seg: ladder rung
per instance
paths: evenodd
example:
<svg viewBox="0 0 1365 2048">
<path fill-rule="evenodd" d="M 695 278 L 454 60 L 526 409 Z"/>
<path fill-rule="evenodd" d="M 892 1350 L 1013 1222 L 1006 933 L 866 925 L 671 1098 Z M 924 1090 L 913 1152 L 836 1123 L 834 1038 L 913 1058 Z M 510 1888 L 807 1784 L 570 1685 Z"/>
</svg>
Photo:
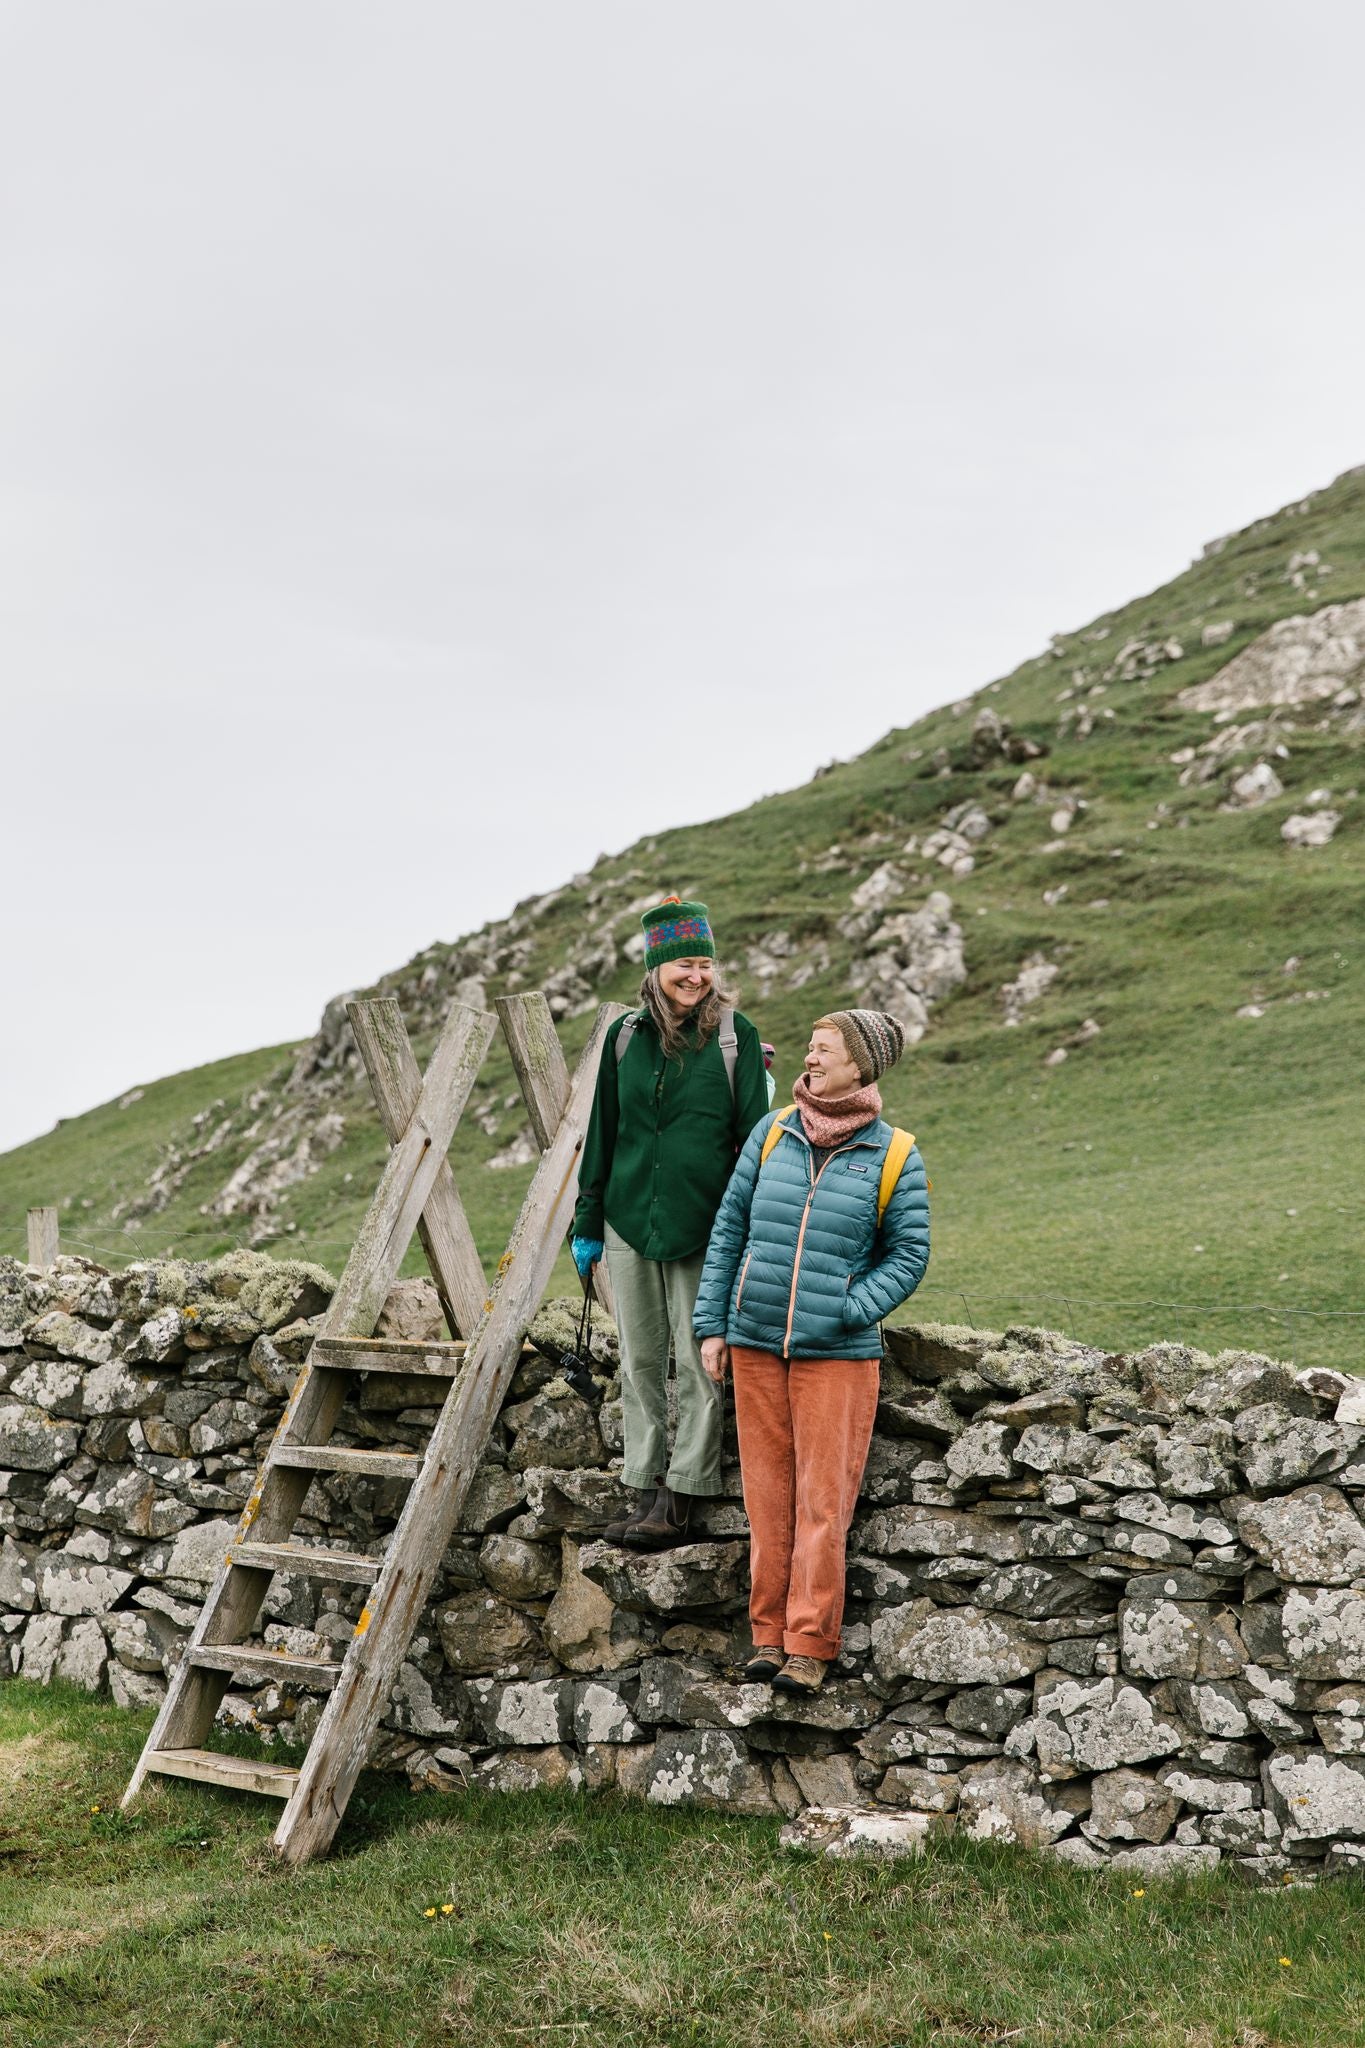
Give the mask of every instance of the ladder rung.
<svg viewBox="0 0 1365 2048">
<path fill-rule="evenodd" d="M 147 1759 L 147 1769 L 158 1774 L 218 1784 L 227 1788 L 249 1791 L 286 1800 L 291 1796 L 299 1775 L 297 1768 L 225 1755 L 220 1753 L 193 1748 L 152 1752 Z"/>
<path fill-rule="evenodd" d="M 283 1542 L 276 1544 L 246 1542 L 233 1545 L 229 1553 L 232 1562 L 242 1567 L 278 1571 L 357 1584 L 373 1584 L 382 1568 L 382 1560 L 359 1553 Z"/>
<path fill-rule="evenodd" d="M 420 1343 L 407 1340 L 377 1339 L 318 1339 L 312 1348 L 309 1361 L 314 1365 L 332 1369 L 449 1378 L 457 1375 L 464 1360 L 465 1346 L 463 1342 Z"/>
<path fill-rule="evenodd" d="M 371 1476 L 412 1480 L 422 1468 L 423 1457 L 417 1453 L 381 1451 L 349 1447 L 298 1445 L 284 1445 L 272 1452 L 273 1463 L 290 1467 L 361 1476 Z"/>
<path fill-rule="evenodd" d="M 341 1674 L 342 1664 L 243 1645 L 200 1645 L 191 1648 L 187 1654 L 189 1663 L 199 1667 L 227 1671 L 237 1676 L 263 1683 L 273 1681 L 293 1682 L 306 1689 L 332 1690 Z"/>
</svg>

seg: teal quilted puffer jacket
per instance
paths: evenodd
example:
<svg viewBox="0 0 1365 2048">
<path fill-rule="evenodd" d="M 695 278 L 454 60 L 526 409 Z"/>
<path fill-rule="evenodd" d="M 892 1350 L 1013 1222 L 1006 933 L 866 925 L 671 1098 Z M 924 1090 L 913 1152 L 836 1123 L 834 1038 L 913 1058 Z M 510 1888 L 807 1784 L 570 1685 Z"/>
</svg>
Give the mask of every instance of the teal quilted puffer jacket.
<svg viewBox="0 0 1365 2048">
<path fill-rule="evenodd" d="M 893 1127 L 879 1118 L 827 1155 L 817 1170 L 797 1111 L 779 1112 L 784 1131 L 760 1170 L 762 1143 L 777 1118 L 770 1114 L 755 1126 L 737 1162 L 712 1229 L 694 1313 L 694 1328 L 699 1338 L 716 1336 L 786 1358 L 879 1357 L 882 1349 L 879 1323 L 916 1289 L 929 1257 L 928 1183 L 917 1147 L 908 1154 L 879 1229 L 877 1203 L 882 1167 Z"/>
</svg>

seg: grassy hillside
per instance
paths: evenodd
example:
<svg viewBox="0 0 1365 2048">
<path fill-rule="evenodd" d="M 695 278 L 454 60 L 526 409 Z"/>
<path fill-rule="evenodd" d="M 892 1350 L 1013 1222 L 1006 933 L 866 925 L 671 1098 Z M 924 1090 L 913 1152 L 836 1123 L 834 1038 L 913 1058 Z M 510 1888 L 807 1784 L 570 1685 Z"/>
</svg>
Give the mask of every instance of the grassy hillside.
<svg viewBox="0 0 1365 2048">
<path fill-rule="evenodd" d="M 640 969 L 623 952 L 638 901 L 670 888 L 705 896 L 746 1007 L 777 1046 L 784 1090 L 818 1011 L 846 1000 L 870 934 L 846 931 L 853 892 L 887 861 L 895 870 L 881 914 L 914 910 L 943 888 L 963 934 L 967 980 L 933 1009 L 928 1032 L 889 1080 L 887 1112 L 917 1131 L 934 1183 L 934 1257 L 914 1312 L 952 1321 L 1053 1323 L 1114 1348 L 1168 1335 L 1214 1349 L 1234 1343 L 1314 1362 L 1365 1366 L 1365 1296 L 1360 1289 L 1362 1088 L 1365 812 L 1353 793 L 1365 777 L 1359 710 L 1318 703 L 1286 710 L 1208 780 L 1181 782 L 1184 749 L 1202 749 L 1228 725 L 1179 701 L 1279 619 L 1365 595 L 1365 470 L 1219 543 L 1165 587 L 1083 627 L 962 705 L 946 707 L 799 787 L 731 816 L 636 844 L 482 934 L 432 948 L 381 984 L 401 1000 L 423 1054 L 450 997 L 474 976 L 489 997 L 507 987 L 568 986 L 563 1034 L 571 1053 L 583 1042 L 592 1000 L 633 997 Z M 309 1052 L 277 1047 L 157 1083 L 126 1109 L 108 1105 L 0 1158 L 0 1250 L 21 1250 L 26 1205 L 58 1200 L 69 1242 L 137 1251 L 217 1252 L 238 1241 L 282 1243 L 339 1267 L 386 1150 L 352 1063 L 327 1029 Z M 495 1050 L 452 1153 L 484 1258 L 496 1261 L 531 1169 L 487 1167 L 524 1126 L 506 1059 Z M 971 799 L 991 817 L 972 871 L 958 879 L 907 846 Z M 972 749 L 972 723 L 984 705 L 1046 753 L 1025 765 L 1053 794 L 1040 804 L 1013 795 L 1024 764 Z M 232 1173 L 264 1146 L 286 1162 L 279 1191 L 258 1208 L 211 1213 Z M 1279 827 L 1321 789 L 1342 818 L 1332 843 L 1311 851 L 1285 846 Z M 999 990 L 1037 953 L 1058 969 L 1046 991 L 1007 1029 Z M 1227 810 L 1230 777 L 1264 758 L 1284 791 L 1256 809 Z M 167 1199 L 149 1209 L 145 1183 L 160 1170 Z M 1229 623 L 1231 635 L 1204 647 L 1204 628 Z M 1052 814 L 1076 801 L 1069 830 L 1058 832 Z"/>
</svg>

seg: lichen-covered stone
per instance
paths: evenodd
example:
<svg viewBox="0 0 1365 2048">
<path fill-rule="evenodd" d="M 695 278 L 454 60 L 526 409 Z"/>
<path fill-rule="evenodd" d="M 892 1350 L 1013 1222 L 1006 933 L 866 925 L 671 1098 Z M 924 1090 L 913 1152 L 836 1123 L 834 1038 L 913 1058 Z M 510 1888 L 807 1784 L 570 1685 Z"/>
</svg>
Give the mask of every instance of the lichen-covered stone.
<svg viewBox="0 0 1365 2048">
<path fill-rule="evenodd" d="M 840 1859 L 894 1860 L 923 1853 L 926 1841 L 941 1823 L 937 1816 L 923 1813 L 895 1813 L 862 1808 L 812 1806 L 781 1829 L 779 1839 L 783 1848 Z"/>
<path fill-rule="evenodd" d="M 877 1670 L 884 1679 L 911 1678 L 956 1685 L 996 1685 L 1033 1674 L 1047 1661 L 1043 1646 L 1025 1639 L 1012 1622 L 969 1605 L 943 1612 L 928 1601 L 914 1601 L 879 1616 L 873 1625 L 873 1655 Z"/>
<path fill-rule="evenodd" d="M 1238 1360 L 1198 1381 L 1186 1396 L 1185 1407 L 1205 1416 L 1235 1417 L 1250 1408 L 1276 1402 L 1291 1414 L 1310 1415 L 1316 1411 L 1313 1402 L 1298 1386 L 1291 1368 L 1265 1357 L 1244 1353 Z"/>
<path fill-rule="evenodd" d="M 574 1708 L 574 1688 L 568 1681 L 553 1679 L 499 1683 L 488 1679 L 473 1679 L 466 1687 L 471 1713 L 486 1740 L 512 1746 L 555 1745 L 572 1732 Z"/>
<path fill-rule="evenodd" d="M 36 1551 L 28 1546 L 21 1546 L 7 1534 L 0 1545 L 0 1613 L 30 1613 L 37 1606 L 37 1590 Z"/>
<path fill-rule="evenodd" d="M 1165 1843 L 1160 1845 L 1137 1847 L 1118 1851 L 1110 1859 L 1110 1867 L 1151 1880 L 1199 1876 L 1216 1868 L 1221 1859 L 1221 1849 L 1210 1844 L 1192 1845 Z"/>
<path fill-rule="evenodd" d="M 752 1760 L 745 1745 L 726 1730 L 666 1730 L 654 1745 L 647 1788 L 647 1799 L 659 1805 L 694 1805 L 751 1814 L 771 1814 L 777 1810 L 761 1766 Z"/>
<path fill-rule="evenodd" d="M 1017 1439 L 1013 1430 L 999 1422 L 981 1421 L 973 1424 L 948 1446 L 945 1461 L 952 1478 L 961 1484 L 1011 1478 L 1018 1470 L 1010 1454 L 1010 1448 Z"/>
<path fill-rule="evenodd" d="M 574 1671 L 613 1671 L 636 1661 L 643 1651 L 639 1619 L 616 1606 L 605 1589 L 586 1577 L 579 1565 L 580 1545 L 567 1534 L 563 1537 L 559 1586 L 544 1617 L 543 1629 L 546 1646 L 561 1664 Z"/>
<path fill-rule="evenodd" d="M 1018 1521 L 997 1519 L 976 1511 L 908 1505 L 873 1511 L 855 1520 L 849 1546 L 882 1557 L 952 1558 L 970 1556 L 1003 1563 L 1022 1559 L 1026 1549 Z"/>
<path fill-rule="evenodd" d="M 876 1794 L 878 1801 L 896 1807 L 908 1807 L 923 1813 L 946 1814 L 956 1811 L 962 1780 L 958 1772 L 946 1770 L 933 1770 L 913 1764 L 894 1764 L 887 1769 L 878 1786 Z M 846 1801 L 816 1802 L 811 1803 L 856 1803 L 856 1793 L 851 1793 Z"/>
<path fill-rule="evenodd" d="M 490 1593 L 470 1592 L 438 1609 L 436 1619 L 446 1663 L 459 1675 L 470 1676 L 499 1673 L 514 1677 L 530 1669 L 541 1649 L 540 1634 L 534 1622 L 516 1608 Z"/>
<path fill-rule="evenodd" d="M 503 1411 L 502 1421 L 514 1434 L 508 1465 L 514 1470 L 542 1469 L 575 1471 L 596 1466 L 605 1459 L 605 1449 L 590 1405 L 558 1376 L 528 1400 Z"/>
<path fill-rule="evenodd" d="M 79 1445 L 79 1431 L 71 1423 L 62 1421 L 34 1406 L 6 1403 L 0 1405 L 0 1467 L 49 1474 L 57 1471 L 74 1457 Z"/>
<path fill-rule="evenodd" d="M 1320 1752 L 1282 1752 L 1267 1759 L 1262 1767 L 1266 1800 L 1281 1823 L 1284 1849 L 1319 1846 L 1341 1838 L 1365 1841 L 1365 1763 Z"/>
<path fill-rule="evenodd" d="M 134 1574 L 103 1564 L 88 1562 L 61 1552 L 44 1553 L 39 1569 L 39 1600 L 48 1612 L 69 1615 L 91 1615 L 104 1613 L 114 1606 L 134 1583 Z"/>
<path fill-rule="evenodd" d="M 1335 1681 L 1365 1679 L 1365 1592 L 1322 1588 L 1305 1591 L 1291 1588 L 1278 1611 L 1285 1659 L 1291 1670 L 1304 1677 Z"/>
<path fill-rule="evenodd" d="M 959 1831 L 972 1839 L 1011 1842 L 1035 1849 L 1055 1841 L 1070 1829 L 1089 1804 L 1089 1790 L 1045 1784 L 1033 1763 L 1002 1758 L 968 1766 L 962 1771 L 957 1810 Z"/>
<path fill-rule="evenodd" d="M 557 1548 L 527 1542 L 505 1534 L 491 1534 L 485 1537 L 479 1552 L 480 1570 L 493 1590 L 508 1601 L 530 1601 L 548 1597 L 557 1589 L 560 1575 L 560 1558 Z"/>
<path fill-rule="evenodd" d="M 645 1739 L 646 1730 L 635 1718 L 625 1697 L 619 1688 L 594 1680 L 580 1683 L 573 1692 L 573 1729 L 576 1742 L 581 1746 L 611 1743 L 631 1743 Z"/>
<path fill-rule="evenodd" d="M 563 1745 L 499 1750 L 475 1765 L 470 1774 L 470 1782 L 483 1789 L 503 1793 L 522 1793 L 540 1790 L 579 1790 L 585 1782 L 582 1762 L 570 1747 Z"/>
<path fill-rule="evenodd" d="M 1091 1682 L 1065 1679 L 1050 1687 L 1035 1703 L 1033 1733 L 1040 1769 L 1045 1778 L 1066 1779 L 1086 1771 L 1093 1772 L 1155 1760 L 1175 1754 L 1181 1748 L 1181 1728 L 1162 1718 L 1139 1688 L 1108 1675 Z"/>
<path fill-rule="evenodd" d="M 1151 1775 L 1123 1767 L 1097 1774 L 1091 1782 L 1091 1807 L 1086 1832 L 1094 1838 L 1155 1844 L 1165 1840 L 1174 1827 L 1181 1802 L 1170 1787 Z"/>
<path fill-rule="evenodd" d="M 1264 1491 L 1287 1488 L 1326 1475 L 1343 1465 L 1359 1440 L 1358 1434 L 1332 1422 L 1319 1421 L 1289 1413 L 1281 1403 L 1267 1403 L 1246 1410 L 1237 1416 L 1232 1424 L 1240 1447 L 1238 1455 L 1250 1487 Z"/>
<path fill-rule="evenodd" d="M 583 1547 L 579 1559 L 581 1570 L 605 1589 L 617 1605 L 639 1612 L 669 1614 L 741 1602 L 747 1593 L 747 1545 L 737 1542 L 689 1544 L 664 1553 L 627 1552 L 610 1544 L 596 1543 Z"/>
<path fill-rule="evenodd" d="M 1305 1487 L 1279 1498 L 1240 1504 L 1236 1521 L 1243 1541 L 1269 1564 L 1281 1580 L 1326 1586 L 1345 1586 L 1365 1578 L 1365 1527 L 1344 1494 L 1334 1487 Z"/>
</svg>

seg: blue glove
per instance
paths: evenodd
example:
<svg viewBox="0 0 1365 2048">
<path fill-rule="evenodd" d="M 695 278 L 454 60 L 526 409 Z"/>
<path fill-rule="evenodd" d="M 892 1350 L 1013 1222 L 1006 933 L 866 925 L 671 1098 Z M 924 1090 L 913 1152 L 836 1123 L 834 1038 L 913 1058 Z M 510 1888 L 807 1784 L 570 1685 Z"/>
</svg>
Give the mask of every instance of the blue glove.
<svg viewBox="0 0 1365 2048">
<path fill-rule="evenodd" d="M 604 1251 L 604 1243 L 600 1240 L 588 1239 L 575 1236 L 571 1241 L 571 1252 L 581 1280 L 587 1281 L 594 1265 L 602 1259 Z"/>
</svg>

